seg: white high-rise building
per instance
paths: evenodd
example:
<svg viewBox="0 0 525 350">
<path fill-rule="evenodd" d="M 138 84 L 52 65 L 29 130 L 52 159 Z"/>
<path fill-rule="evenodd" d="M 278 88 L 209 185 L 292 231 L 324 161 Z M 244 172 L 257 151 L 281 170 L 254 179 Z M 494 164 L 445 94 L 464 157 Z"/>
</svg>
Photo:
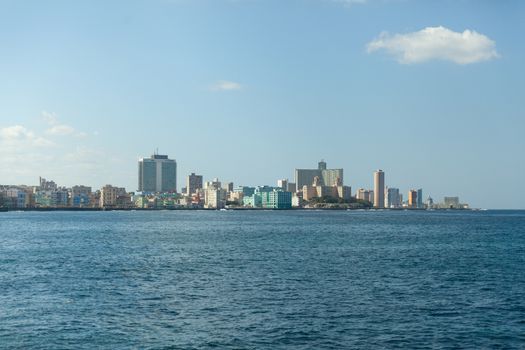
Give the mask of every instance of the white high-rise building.
<svg viewBox="0 0 525 350">
<path fill-rule="evenodd" d="M 155 154 L 148 158 L 140 158 L 138 164 L 138 191 L 145 192 L 176 192 L 177 184 L 176 180 L 177 174 L 177 165 L 175 160 L 169 159 L 167 155 L 161 155 Z"/>
</svg>

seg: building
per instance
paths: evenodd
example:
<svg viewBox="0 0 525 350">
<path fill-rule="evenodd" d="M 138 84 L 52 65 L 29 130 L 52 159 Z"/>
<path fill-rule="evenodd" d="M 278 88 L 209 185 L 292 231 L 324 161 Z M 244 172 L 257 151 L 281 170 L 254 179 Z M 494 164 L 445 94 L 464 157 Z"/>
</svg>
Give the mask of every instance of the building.
<svg viewBox="0 0 525 350">
<path fill-rule="evenodd" d="M 459 197 L 444 197 L 444 202 L 443 200 L 444 206 L 445 208 L 456 209 L 456 208 L 460 208 L 460 202 Z"/>
<path fill-rule="evenodd" d="M 92 188 L 88 186 L 77 185 L 72 187 L 69 191 L 69 202 L 71 206 L 76 207 L 87 207 L 91 205 Z"/>
<path fill-rule="evenodd" d="M 374 172 L 374 203 L 373 201 L 374 208 L 384 208 L 385 204 L 385 176 L 383 171 L 382 170 L 378 170 Z"/>
<path fill-rule="evenodd" d="M 335 185 L 331 186 L 326 186 L 321 182 L 320 178 L 316 176 L 313 181 L 312 185 L 306 186 L 308 185 L 303 186 L 302 193 L 302 198 L 307 201 L 313 198 L 337 198 L 342 199 L 345 201 L 349 201 L 351 198 L 351 186 L 343 186 L 339 178 Z"/>
<path fill-rule="evenodd" d="M 175 160 L 169 159 L 167 155 L 154 154 L 149 158 L 140 158 L 138 164 L 138 191 L 143 192 L 176 192 L 177 184 L 176 180 L 177 176 L 177 165 Z"/>
<path fill-rule="evenodd" d="M 422 189 L 418 189 L 417 192 L 417 208 L 424 208 L 423 197 L 423 191 Z"/>
<path fill-rule="evenodd" d="M 109 185 L 105 185 L 100 191 L 99 206 L 103 208 L 112 207 L 117 207 L 115 206 L 126 204 L 125 201 L 126 197 L 128 197 L 127 193 L 125 189 Z M 129 202 L 131 202 L 131 198 L 129 198 Z"/>
<path fill-rule="evenodd" d="M 219 188 L 209 187 L 205 190 L 205 208 L 210 208 L 217 209 L 224 208 L 225 204 L 225 200 L 224 200 L 226 192 L 223 188 Z"/>
<path fill-rule="evenodd" d="M 196 175 L 195 173 L 191 173 L 191 174 L 187 176 L 186 185 L 186 191 L 187 195 L 191 195 L 197 192 L 197 190 L 202 189 L 203 187 L 203 176 L 201 175 Z"/>
<path fill-rule="evenodd" d="M 217 189 L 222 187 L 221 184 L 221 182 L 217 179 L 219 178 L 215 178 L 211 181 L 207 181 L 205 184 L 205 189 L 212 188 Z"/>
<path fill-rule="evenodd" d="M 232 182 L 227 182 L 222 185 L 224 186 L 222 186 L 225 191 L 228 192 L 228 193 L 233 191 L 234 187 L 234 183 Z"/>
<path fill-rule="evenodd" d="M 5 191 L 5 200 L 4 198 L 5 204 L 3 204 L 9 208 L 26 208 L 27 206 L 27 197 L 28 197 L 26 192 L 20 189 L 16 188 L 10 188 Z"/>
<path fill-rule="evenodd" d="M 235 187 L 234 192 L 238 192 L 242 193 L 243 197 L 248 197 L 253 195 L 255 191 L 255 187 L 244 186 L 240 186 L 236 188 Z"/>
<path fill-rule="evenodd" d="M 402 203 L 400 196 L 399 189 L 397 188 L 388 188 L 388 186 L 386 190 L 385 203 L 385 207 L 388 208 L 397 208 L 401 207 Z"/>
<path fill-rule="evenodd" d="M 283 191 L 281 187 L 259 186 L 255 190 L 252 195 L 243 197 L 243 202 L 244 206 L 255 208 L 278 209 L 290 209 L 292 206 L 292 193 L 287 191 Z"/>
<path fill-rule="evenodd" d="M 270 209 L 290 209 L 292 206 L 292 192 L 284 191 L 279 189 L 275 189 L 268 192 L 263 193 L 262 200 L 262 207 Z"/>
<path fill-rule="evenodd" d="M 417 206 L 417 198 L 418 192 L 415 190 L 409 190 L 408 195 L 408 207 L 412 208 L 416 208 Z"/>
<path fill-rule="evenodd" d="M 277 187 L 281 188 L 283 191 L 287 191 L 288 189 L 288 179 L 281 179 L 277 181 Z"/>
<path fill-rule="evenodd" d="M 356 199 L 360 200 L 364 200 L 369 201 L 370 197 L 370 195 L 369 195 L 371 191 L 367 190 L 363 188 L 361 188 L 357 190 L 356 195 Z"/>
<path fill-rule="evenodd" d="M 205 186 L 204 197 L 205 200 L 204 203 L 205 208 L 212 208 L 217 209 L 224 208 L 226 200 L 227 193 L 225 189 L 221 187 L 221 182 L 216 178 L 214 178 L 213 181 L 206 182 Z"/>
<path fill-rule="evenodd" d="M 296 189 L 301 190 L 305 185 L 308 186 L 313 183 L 315 177 L 319 177 L 319 178 L 324 186 L 336 186 L 338 182 L 343 183 L 343 169 L 327 169 L 326 161 L 325 163 L 323 160 L 318 163 L 318 169 L 295 169 L 295 179 Z"/>
<path fill-rule="evenodd" d="M 53 191 L 57 190 L 58 186 L 57 185 L 54 181 L 47 181 L 45 178 L 39 177 L 39 190 L 44 191 Z"/>
</svg>

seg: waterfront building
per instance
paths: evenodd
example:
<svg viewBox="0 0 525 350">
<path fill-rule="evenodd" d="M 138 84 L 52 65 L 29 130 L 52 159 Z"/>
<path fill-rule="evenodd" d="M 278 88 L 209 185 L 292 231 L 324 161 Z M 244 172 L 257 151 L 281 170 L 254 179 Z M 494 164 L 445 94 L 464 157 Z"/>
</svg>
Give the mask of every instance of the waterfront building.
<svg viewBox="0 0 525 350">
<path fill-rule="evenodd" d="M 243 202 L 244 206 L 255 208 L 280 209 L 288 209 L 292 207 L 292 193 L 287 191 L 283 191 L 280 187 L 258 186 L 255 190 L 251 196 L 243 196 Z"/>
<path fill-rule="evenodd" d="M 111 185 L 105 185 L 100 191 L 99 206 L 103 208 L 111 207 L 115 207 L 120 204 L 127 207 L 131 202 L 131 197 L 129 197 L 125 189 L 125 188 L 116 187 Z"/>
<path fill-rule="evenodd" d="M 374 199 L 373 204 L 375 208 L 384 208 L 385 202 L 385 176 L 383 171 L 382 170 L 378 170 L 374 172 Z"/>
<path fill-rule="evenodd" d="M 224 208 L 225 204 L 225 200 L 224 200 L 226 192 L 223 188 L 209 186 L 205 191 L 205 206 L 206 208 L 210 208 L 217 209 Z"/>
<path fill-rule="evenodd" d="M 74 207 L 86 207 L 90 206 L 91 202 L 91 198 L 92 188 L 88 186 L 77 185 L 72 187 L 69 191 L 69 204 Z"/>
<path fill-rule="evenodd" d="M 175 160 L 169 159 L 167 155 L 154 154 L 149 158 L 140 158 L 138 164 L 138 191 L 145 192 L 176 192 L 177 184 L 176 180 L 177 176 L 177 165 Z"/>
<path fill-rule="evenodd" d="M 423 199 L 423 191 L 422 189 L 418 189 L 417 192 L 417 208 L 424 208 Z"/>
<path fill-rule="evenodd" d="M 191 195 L 197 192 L 197 190 L 202 189 L 203 187 L 203 176 L 201 175 L 196 175 L 196 174 L 192 172 L 191 174 L 187 176 L 186 185 L 186 193 L 187 195 Z"/>
<path fill-rule="evenodd" d="M 427 208 L 433 208 L 434 206 L 434 202 L 432 198 L 433 197 L 428 196 L 426 204 L 427 206 Z"/>
<path fill-rule="evenodd" d="M 400 198 L 399 188 L 388 188 L 388 186 L 386 190 L 385 203 L 385 207 L 388 208 L 397 208 L 401 207 L 402 202 Z"/>
<path fill-rule="evenodd" d="M 444 197 L 444 206 L 445 208 L 456 209 L 461 207 L 459 197 Z"/>
<path fill-rule="evenodd" d="M 287 185 L 286 189 L 284 190 L 292 193 L 293 193 L 297 192 L 297 188 L 296 183 L 292 183 L 288 182 Z"/>
<path fill-rule="evenodd" d="M 417 206 L 417 196 L 418 194 L 416 190 L 409 190 L 408 195 L 408 207 L 412 208 L 416 208 Z"/>
<path fill-rule="evenodd" d="M 319 161 L 317 169 L 295 169 L 295 183 L 297 189 L 302 189 L 304 185 L 308 186 L 312 184 L 315 177 L 319 177 L 319 178 L 324 186 L 336 186 L 338 179 L 343 183 L 343 169 L 327 169 L 327 164 L 323 161 Z"/>
<path fill-rule="evenodd" d="M 278 189 L 273 189 L 272 191 L 264 192 L 262 194 L 262 207 L 270 209 L 290 209 L 292 206 L 292 192 L 285 191 Z"/>
<path fill-rule="evenodd" d="M 207 208 L 213 208 L 217 209 L 224 208 L 226 200 L 227 194 L 226 189 L 222 188 L 221 183 L 218 178 L 214 178 L 213 181 L 209 181 L 205 183 L 204 200 L 205 198 L 204 205 Z"/>
<path fill-rule="evenodd" d="M 300 192 L 296 192 L 298 193 L 293 193 L 292 198 L 292 207 L 302 207 L 302 193 Z"/>
<path fill-rule="evenodd" d="M 347 202 L 351 200 L 351 186 L 347 186 L 339 185 L 341 186 L 337 186 L 337 189 L 338 197 L 342 199 Z"/>
<path fill-rule="evenodd" d="M 4 205 L 8 207 L 9 208 L 26 208 L 27 206 L 27 196 L 28 198 L 26 191 L 16 188 L 10 188 L 5 191 Z"/>
<path fill-rule="evenodd" d="M 343 186 L 340 179 L 337 179 L 336 184 L 332 186 L 324 186 L 318 176 L 315 176 L 312 185 L 306 186 L 308 185 L 303 186 L 302 194 L 302 198 L 307 201 L 313 198 L 320 198 L 325 197 L 334 198 L 338 198 L 349 201 L 351 197 L 351 187 L 347 186 Z"/>
</svg>

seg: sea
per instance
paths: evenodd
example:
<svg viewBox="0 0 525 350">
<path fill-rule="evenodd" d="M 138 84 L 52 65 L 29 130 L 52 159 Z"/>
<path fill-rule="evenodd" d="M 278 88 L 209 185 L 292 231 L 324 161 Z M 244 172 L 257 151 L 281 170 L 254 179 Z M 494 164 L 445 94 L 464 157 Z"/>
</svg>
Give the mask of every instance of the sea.
<svg viewBox="0 0 525 350">
<path fill-rule="evenodd" d="M 0 213 L 0 349 L 525 349 L 525 211 L 300 211 L 196 211 L 14 212 Z"/>
</svg>

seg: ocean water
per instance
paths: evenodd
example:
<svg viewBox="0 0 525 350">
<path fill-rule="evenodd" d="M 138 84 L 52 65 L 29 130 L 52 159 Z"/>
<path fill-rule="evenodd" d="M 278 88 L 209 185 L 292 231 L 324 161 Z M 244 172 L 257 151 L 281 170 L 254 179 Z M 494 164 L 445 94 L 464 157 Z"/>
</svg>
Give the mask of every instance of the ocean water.
<svg viewBox="0 0 525 350">
<path fill-rule="evenodd" d="M 0 212 L 0 349 L 92 349 L 97 348 L 132 349 L 341 349 L 345 348 L 410 349 L 525 349 L 525 211 L 442 212 L 338 211 L 158 211 L 154 212 Z"/>
</svg>

